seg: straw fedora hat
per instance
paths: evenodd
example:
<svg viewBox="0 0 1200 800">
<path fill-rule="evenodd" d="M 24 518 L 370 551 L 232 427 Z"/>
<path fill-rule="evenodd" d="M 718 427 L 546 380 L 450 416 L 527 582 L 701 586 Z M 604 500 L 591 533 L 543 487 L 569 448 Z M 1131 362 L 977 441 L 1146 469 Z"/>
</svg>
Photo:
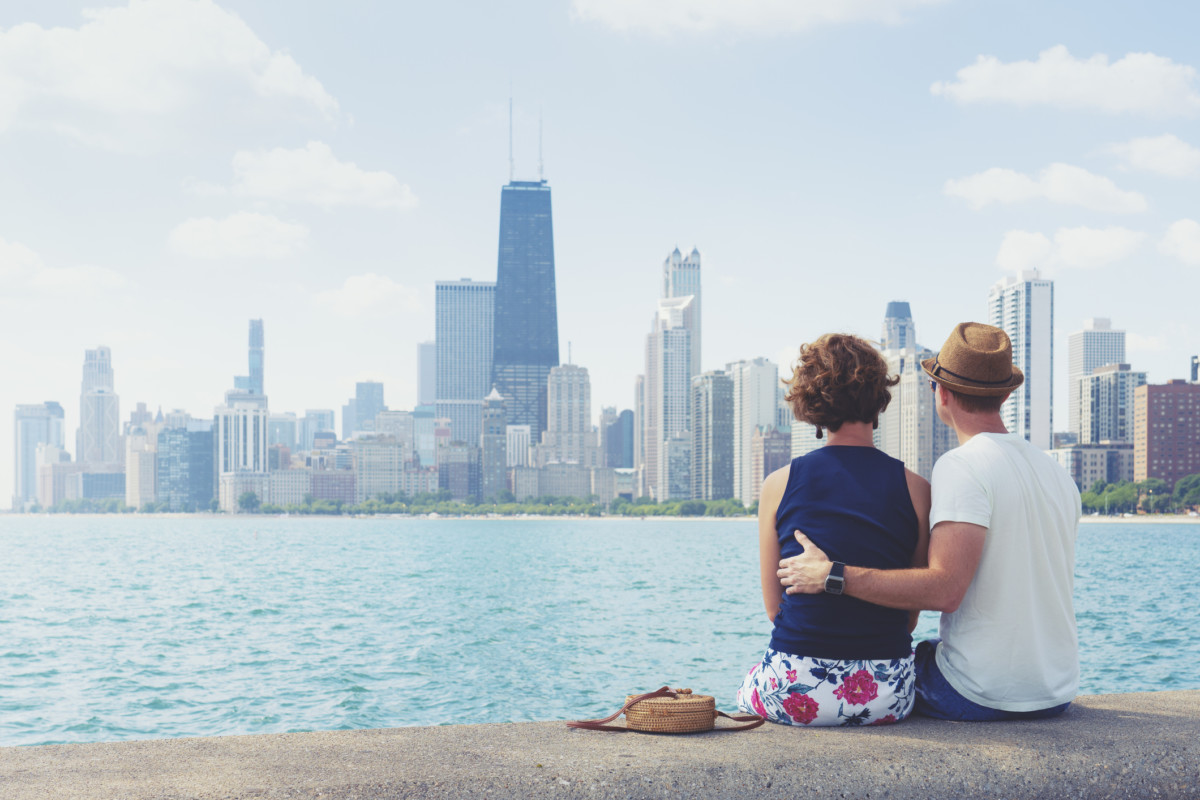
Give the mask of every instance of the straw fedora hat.
<svg viewBox="0 0 1200 800">
<path fill-rule="evenodd" d="M 965 322 L 957 325 L 936 357 L 922 361 L 923 370 L 933 379 L 947 388 L 963 394 L 977 396 L 998 396 L 1007 394 L 1024 382 L 1024 375 L 1012 362 L 1012 347 L 1008 335 L 1000 328 L 973 322 Z"/>
</svg>

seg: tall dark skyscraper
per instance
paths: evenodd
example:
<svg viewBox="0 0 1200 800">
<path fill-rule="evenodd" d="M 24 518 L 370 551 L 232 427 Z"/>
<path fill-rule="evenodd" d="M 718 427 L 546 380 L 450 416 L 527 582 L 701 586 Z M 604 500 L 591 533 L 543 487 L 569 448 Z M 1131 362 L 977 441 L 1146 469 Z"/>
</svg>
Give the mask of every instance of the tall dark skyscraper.
<svg viewBox="0 0 1200 800">
<path fill-rule="evenodd" d="M 547 382 L 550 369 L 559 364 L 555 274 L 550 188 L 545 181 L 512 181 L 502 188 L 497 279 L 495 292 L 493 384 L 504 398 L 508 425 L 530 425 L 536 440 L 547 427 Z"/>
</svg>

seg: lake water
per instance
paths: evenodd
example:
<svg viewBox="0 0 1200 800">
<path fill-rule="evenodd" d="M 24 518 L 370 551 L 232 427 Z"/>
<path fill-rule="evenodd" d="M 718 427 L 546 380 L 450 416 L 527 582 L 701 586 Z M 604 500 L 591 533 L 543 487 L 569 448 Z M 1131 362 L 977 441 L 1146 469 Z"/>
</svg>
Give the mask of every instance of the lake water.
<svg viewBox="0 0 1200 800">
<path fill-rule="evenodd" d="M 617 708 L 626 693 L 670 684 L 716 695 L 719 707 L 732 711 L 734 691 L 745 670 L 760 657 L 770 635 L 758 588 L 756 528 L 752 521 L 616 520 L 481 520 L 0 516 L 0 746 L 312 730 L 582 718 L 606 715 Z M 1080 526 L 1076 587 L 1084 694 L 1200 688 L 1200 581 L 1200 525 L 1106 524 Z M 937 614 L 924 614 L 917 636 L 935 632 Z"/>
</svg>

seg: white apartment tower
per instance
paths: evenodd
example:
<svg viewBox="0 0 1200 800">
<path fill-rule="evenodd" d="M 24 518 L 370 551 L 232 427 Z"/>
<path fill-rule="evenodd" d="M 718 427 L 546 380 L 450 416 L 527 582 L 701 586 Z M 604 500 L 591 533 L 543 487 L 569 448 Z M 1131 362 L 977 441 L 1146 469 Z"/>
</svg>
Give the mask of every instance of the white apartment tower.
<svg viewBox="0 0 1200 800">
<path fill-rule="evenodd" d="M 691 317 L 687 324 L 691 333 L 691 355 L 690 378 L 701 374 L 701 351 L 702 331 L 701 318 L 702 306 L 701 283 L 701 256 L 698 250 L 694 247 L 685 258 L 677 247 L 663 262 L 662 283 L 662 298 L 670 298 L 693 297 Z"/>
<path fill-rule="evenodd" d="M 1076 382 L 1079 395 L 1079 444 L 1098 444 L 1102 442 L 1132 442 L 1134 437 L 1133 413 L 1135 388 L 1146 384 L 1146 373 L 1142 371 L 1133 371 L 1128 364 L 1114 363 L 1099 367 L 1090 375 L 1081 378 Z"/>
<path fill-rule="evenodd" d="M 646 370 L 643 385 L 641 454 L 645 492 L 658 501 L 671 499 L 661 487 L 686 486 L 690 495 L 690 479 L 684 480 L 682 475 L 668 476 L 669 472 L 685 463 L 682 457 L 674 459 L 664 458 L 664 442 L 686 439 L 690 443 L 691 343 L 695 296 L 687 296 L 661 299 L 646 342 Z M 690 469 L 690 457 L 685 468 Z"/>
<path fill-rule="evenodd" d="M 1053 424 L 1053 281 L 1041 278 L 1035 269 L 1008 276 L 992 286 L 988 296 L 988 323 L 1003 329 L 1011 339 L 1014 364 L 1024 373 L 1025 381 L 1010 396 L 1001 409 L 1001 416 L 1008 431 L 1020 435 L 1040 449 L 1049 450 L 1052 446 Z"/>
<path fill-rule="evenodd" d="M 214 408 L 214 437 L 216 444 L 216 471 L 220 475 L 242 472 L 268 473 L 268 410 L 266 396 L 237 390 L 226 392 L 225 404 Z"/>
<path fill-rule="evenodd" d="M 1125 331 L 1113 329 L 1109 318 L 1093 318 L 1085 321 L 1081 330 L 1071 333 L 1068 339 L 1068 430 L 1078 436 L 1080 442 L 1084 442 L 1080 414 L 1080 380 L 1092 375 L 1097 368 L 1110 364 L 1120 364 L 1125 362 Z"/>
<path fill-rule="evenodd" d="M 753 474 L 753 437 L 757 428 L 774 425 L 776 419 L 777 391 L 779 376 L 777 365 L 765 357 L 729 363 L 725 370 L 733 382 L 733 494 L 748 506 L 753 502 L 755 491 L 765 476 Z"/>
</svg>

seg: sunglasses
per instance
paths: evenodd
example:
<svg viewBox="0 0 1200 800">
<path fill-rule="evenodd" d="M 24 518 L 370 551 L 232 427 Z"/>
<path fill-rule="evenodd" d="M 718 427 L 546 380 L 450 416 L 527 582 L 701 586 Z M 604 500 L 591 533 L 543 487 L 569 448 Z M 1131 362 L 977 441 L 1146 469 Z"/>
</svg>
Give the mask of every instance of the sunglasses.
<svg viewBox="0 0 1200 800">
<path fill-rule="evenodd" d="M 933 379 L 929 379 L 929 384 L 932 391 L 936 394 L 938 386 L 937 382 Z"/>
</svg>

